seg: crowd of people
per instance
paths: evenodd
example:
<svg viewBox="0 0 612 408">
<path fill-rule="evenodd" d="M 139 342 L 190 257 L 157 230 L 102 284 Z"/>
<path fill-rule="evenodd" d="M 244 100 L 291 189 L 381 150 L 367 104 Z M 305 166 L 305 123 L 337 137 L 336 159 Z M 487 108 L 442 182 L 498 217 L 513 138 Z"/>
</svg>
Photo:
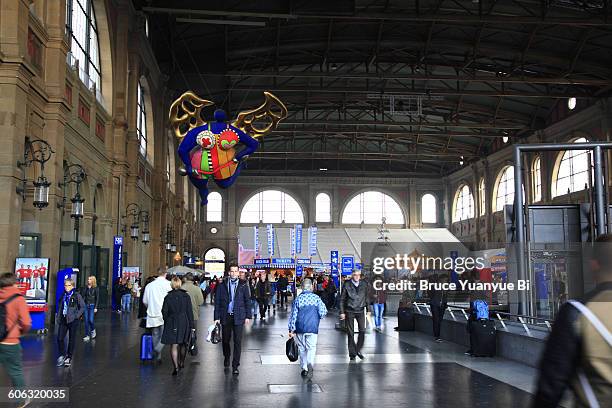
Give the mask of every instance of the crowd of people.
<svg viewBox="0 0 612 408">
<path fill-rule="evenodd" d="M 178 375 L 184 367 L 188 349 L 195 335 L 201 307 L 209 298 L 214 307 L 214 324 L 220 326 L 224 367 L 235 375 L 239 374 L 244 328 L 255 319 L 265 320 L 279 311 L 288 311 L 288 337 L 297 343 L 301 375 L 311 380 L 313 376 L 320 322 L 332 309 L 337 308 L 339 321 L 346 334 L 349 360 L 367 358 L 362 352 L 368 322 L 378 331 L 382 331 L 387 295 L 384 290 L 376 290 L 374 283 L 362 279 L 361 271 L 355 270 L 342 283 L 340 292 L 329 275 L 311 273 L 296 279 L 283 273 L 269 274 L 263 271 L 248 273 L 231 263 L 225 278 L 199 279 L 190 273 L 181 277 L 168 275 L 166 268 L 160 268 L 155 276 L 149 276 L 141 288 L 138 280 L 120 279 L 114 287 L 116 311 L 129 314 L 136 303 L 141 325 L 153 337 L 153 360 L 161 365 L 164 346 L 169 345 L 173 376 Z M 579 301 L 571 301 L 564 304 L 547 343 L 543 358 L 536 396 L 537 406 L 557 406 L 565 387 L 572 386 L 583 402 L 592 403 L 593 399 L 605 401 L 612 397 L 610 371 L 602 368 L 609 367 L 611 340 L 607 315 L 600 312 L 609 304 L 612 276 L 609 246 L 612 236 L 599 237 L 598 242 L 609 244 L 605 251 L 599 250 L 591 262 L 598 288 Z M 80 321 L 84 320 L 86 343 L 97 337 L 95 319 L 100 303 L 100 295 L 95 276 L 89 276 L 83 288 L 77 289 L 73 280 L 67 278 L 63 283 L 64 291 L 56 305 L 55 322 L 57 329 L 58 366 L 68 367 L 72 365 Z M 31 321 L 25 299 L 20 293 L 15 273 L 0 274 L 0 314 L 4 314 L 6 321 L 0 324 L 0 360 L 15 387 L 24 387 L 20 337 L 30 329 Z M 426 293 L 432 318 L 434 340 L 441 341 L 441 327 L 448 300 L 447 291 L 434 289 Z M 468 328 L 476 315 L 472 309 L 475 302 L 488 298 L 488 293 L 469 293 L 470 306 Z M 400 301 L 400 308 L 412 305 L 422 294 L 406 290 Z M 450 276 L 434 275 L 429 277 L 430 282 L 446 282 Z M 589 350 L 583 347 L 585 340 L 589 345 Z M 357 336 L 355 340 L 355 322 L 357 326 Z M 572 382 L 576 375 L 580 381 Z"/>
</svg>

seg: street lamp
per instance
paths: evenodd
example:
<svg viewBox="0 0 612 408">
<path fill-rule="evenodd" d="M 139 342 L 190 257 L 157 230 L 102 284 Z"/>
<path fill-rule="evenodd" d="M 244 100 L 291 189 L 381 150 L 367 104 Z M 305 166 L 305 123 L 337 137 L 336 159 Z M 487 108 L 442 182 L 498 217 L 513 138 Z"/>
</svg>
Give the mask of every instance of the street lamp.
<svg viewBox="0 0 612 408">
<path fill-rule="evenodd" d="M 62 202 L 58 203 L 58 207 L 62 209 L 62 217 L 64 213 L 67 199 L 66 194 L 67 187 L 70 183 L 74 183 L 76 187 L 76 192 L 74 197 L 70 199 L 72 205 L 70 217 L 74 219 L 75 243 L 75 260 L 76 266 L 80 268 L 80 256 L 79 243 L 80 219 L 82 219 L 84 215 L 84 203 L 85 199 L 80 196 L 80 186 L 86 177 L 85 171 L 81 165 L 77 164 L 66 165 L 64 162 L 64 171 L 63 180 L 60 186 L 63 190 Z"/>
<path fill-rule="evenodd" d="M 16 187 L 16 192 L 21 195 L 24 202 L 26 198 L 26 192 L 27 178 L 25 172 L 25 168 L 30 166 L 35 162 L 39 163 L 41 168 L 41 173 L 33 183 L 34 187 L 34 193 L 33 206 L 41 210 L 49 205 L 49 188 L 51 184 L 44 175 L 44 164 L 50 160 L 51 156 L 54 152 L 49 143 L 39 139 L 30 140 L 27 136 L 25 142 L 25 149 L 23 161 L 18 161 L 17 166 L 22 172 L 21 184 Z"/>
<path fill-rule="evenodd" d="M 142 222 L 143 226 L 142 237 L 142 241 L 145 245 L 150 242 L 149 219 L 149 212 L 146 210 L 142 210 L 138 204 L 134 203 L 129 203 L 126 208 L 126 214 L 121 218 L 125 219 L 131 217 L 132 219 L 130 227 L 130 238 L 136 242 L 140 237 L 140 223 Z M 128 225 L 124 225 L 123 230 L 125 234 Z"/>
</svg>

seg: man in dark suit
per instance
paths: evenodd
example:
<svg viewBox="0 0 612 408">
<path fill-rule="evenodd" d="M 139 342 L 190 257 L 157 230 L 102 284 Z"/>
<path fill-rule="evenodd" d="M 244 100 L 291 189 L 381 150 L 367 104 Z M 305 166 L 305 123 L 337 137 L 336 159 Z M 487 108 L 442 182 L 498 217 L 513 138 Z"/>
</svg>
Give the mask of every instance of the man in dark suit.
<svg viewBox="0 0 612 408">
<path fill-rule="evenodd" d="M 229 271 L 229 277 L 216 287 L 216 291 L 214 317 L 216 323 L 220 323 L 222 327 L 222 340 L 224 359 L 224 367 L 229 367 L 231 354 L 230 349 L 230 342 L 233 333 L 233 353 L 232 366 L 234 375 L 239 375 L 238 366 L 240 365 L 241 343 L 244 325 L 249 323 L 252 317 L 251 312 L 251 299 L 248 283 L 239 279 L 239 269 L 237 264 L 230 264 Z"/>
</svg>

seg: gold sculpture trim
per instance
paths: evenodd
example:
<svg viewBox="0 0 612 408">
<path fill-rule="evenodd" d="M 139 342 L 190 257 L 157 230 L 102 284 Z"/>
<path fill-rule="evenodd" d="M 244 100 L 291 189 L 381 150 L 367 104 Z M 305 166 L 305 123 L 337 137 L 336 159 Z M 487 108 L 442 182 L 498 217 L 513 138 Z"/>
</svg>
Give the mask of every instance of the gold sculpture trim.
<svg viewBox="0 0 612 408">
<path fill-rule="evenodd" d="M 258 138 L 263 136 L 276 128 L 281 120 L 287 117 L 288 112 L 286 107 L 276 96 L 269 92 L 264 92 L 265 99 L 264 103 L 255 109 L 239 113 L 236 119 L 233 123 L 235 127 L 250 135 L 254 138 Z M 269 119 L 269 123 L 259 127 L 254 122 Z M 272 109 L 277 106 L 278 113 Z"/>
<path fill-rule="evenodd" d="M 176 137 L 183 138 L 192 129 L 206 123 L 201 117 L 200 113 L 203 108 L 209 106 L 214 105 L 214 102 L 200 98 L 191 91 L 187 91 L 172 103 L 169 113 L 170 126 Z M 188 129 L 184 130 L 187 123 Z M 182 109 L 182 113 L 178 111 Z"/>
<path fill-rule="evenodd" d="M 255 138 L 261 137 L 277 128 L 279 122 L 287 117 L 288 111 L 285 105 L 276 96 L 269 92 L 264 92 L 265 100 L 263 104 L 256 108 L 251 110 L 240 112 L 232 125 Z M 170 126 L 177 138 L 184 138 L 190 130 L 206 123 L 201 117 L 201 110 L 208 106 L 214 105 L 215 103 L 199 97 L 191 91 L 187 91 L 172 103 L 169 113 Z M 261 121 L 266 123 L 261 126 L 256 123 Z"/>
</svg>

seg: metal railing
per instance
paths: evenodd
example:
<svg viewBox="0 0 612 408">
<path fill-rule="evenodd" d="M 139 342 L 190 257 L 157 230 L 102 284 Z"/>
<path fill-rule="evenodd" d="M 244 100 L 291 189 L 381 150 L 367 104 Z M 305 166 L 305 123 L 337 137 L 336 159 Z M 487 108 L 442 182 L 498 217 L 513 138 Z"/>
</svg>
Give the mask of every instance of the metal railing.
<svg viewBox="0 0 612 408">
<path fill-rule="evenodd" d="M 509 312 L 493 311 L 489 312 L 490 317 L 500 325 L 502 330 L 509 331 L 508 324 L 510 323 L 515 327 L 520 326 L 528 336 L 532 336 L 532 330 L 542 328 L 545 326 L 547 331 L 550 332 L 552 328 L 552 321 L 549 319 L 539 317 L 508 313 Z M 453 306 L 447 306 L 446 310 L 454 321 L 459 321 L 456 315 L 462 316 L 465 321 L 469 320 L 468 308 Z M 413 304 L 419 314 L 427 314 L 432 317 L 430 305 L 426 303 L 413 302 Z"/>
</svg>

